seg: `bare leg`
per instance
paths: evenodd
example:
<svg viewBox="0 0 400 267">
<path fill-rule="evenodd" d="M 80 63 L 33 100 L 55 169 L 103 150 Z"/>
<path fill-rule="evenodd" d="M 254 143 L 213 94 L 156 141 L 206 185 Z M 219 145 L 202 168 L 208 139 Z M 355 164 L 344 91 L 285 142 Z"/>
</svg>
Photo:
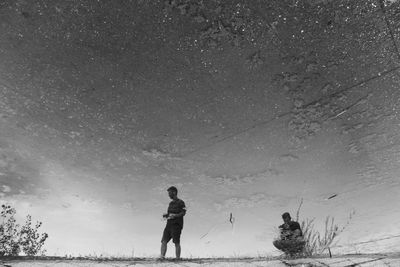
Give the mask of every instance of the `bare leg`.
<svg viewBox="0 0 400 267">
<path fill-rule="evenodd" d="M 175 244 L 175 248 L 176 256 L 177 259 L 180 259 L 181 249 L 181 248 L 180 244 Z"/>
<path fill-rule="evenodd" d="M 277 249 L 281 250 L 282 248 L 282 244 L 281 246 L 282 241 L 280 240 L 275 240 L 274 239 L 273 244 Z"/>
<path fill-rule="evenodd" d="M 161 242 L 161 258 L 165 258 L 165 257 L 167 250 L 167 243 L 165 242 Z"/>
</svg>

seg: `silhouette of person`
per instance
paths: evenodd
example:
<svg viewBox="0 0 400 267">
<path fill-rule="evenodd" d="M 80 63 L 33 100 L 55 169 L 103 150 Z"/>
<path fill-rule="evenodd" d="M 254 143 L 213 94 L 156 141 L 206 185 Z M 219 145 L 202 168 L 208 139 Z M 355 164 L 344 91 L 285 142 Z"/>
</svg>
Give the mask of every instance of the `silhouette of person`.
<svg viewBox="0 0 400 267">
<path fill-rule="evenodd" d="M 169 197 L 173 200 L 169 204 L 168 208 L 167 213 L 163 214 L 163 216 L 167 221 L 163 234 L 161 242 L 161 254 L 160 258 L 161 260 L 165 259 L 165 255 L 167 250 L 167 243 L 172 239 L 175 245 L 175 249 L 176 259 L 180 259 L 181 250 L 180 239 L 181 234 L 183 227 L 183 218 L 186 213 L 186 207 L 184 201 L 177 197 L 178 191 L 175 186 L 172 186 L 167 189 Z"/>
<path fill-rule="evenodd" d="M 293 254 L 300 251 L 304 248 L 305 242 L 303 238 L 303 234 L 299 223 L 291 220 L 291 216 L 288 212 L 282 213 L 282 218 L 284 222 L 283 224 L 279 226 L 280 234 L 280 239 L 274 240 L 273 244 L 276 248 L 289 254 Z"/>
</svg>

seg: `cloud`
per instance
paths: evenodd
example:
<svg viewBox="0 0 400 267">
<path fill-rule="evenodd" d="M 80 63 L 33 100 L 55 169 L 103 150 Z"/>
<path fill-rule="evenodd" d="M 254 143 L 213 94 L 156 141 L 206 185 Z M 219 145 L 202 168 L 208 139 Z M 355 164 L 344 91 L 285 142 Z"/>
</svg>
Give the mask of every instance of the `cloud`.
<svg viewBox="0 0 400 267">
<path fill-rule="evenodd" d="M 255 193 L 246 198 L 244 197 L 235 197 L 229 198 L 219 203 L 214 204 L 214 206 L 217 211 L 234 209 L 247 208 L 255 208 L 267 204 L 270 206 L 279 207 L 284 207 L 290 202 L 290 198 L 278 195 L 274 195 L 261 193 Z"/>
<path fill-rule="evenodd" d="M 262 181 L 266 179 L 278 176 L 282 174 L 282 171 L 276 168 L 272 167 L 268 167 L 262 170 L 253 173 L 249 173 L 242 175 L 231 175 L 221 174 L 217 176 L 209 176 L 205 174 L 198 175 L 198 178 L 201 184 L 205 186 L 220 186 L 224 187 L 228 186 L 232 187 L 246 185 L 254 183 L 258 181 Z"/>
<path fill-rule="evenodd" d="M 298 160 L 299 158 L 298 156 L 291 154 L 283 154 L 285 155 L 281 155 L 279 158 L 280 162 L 290 162 Z"/>
<path fill-rule="evenodd" d="M 171 160 L 176 160 L 181 158 L 176 157 L 169 153 L 165 152 L 161 149 L 153 148 L 150 149 L 148 149 L 142 150 L 142 154 L 148 158 L 152 160 L 158 161 L 161 162 Z"/>
<path fill-rule="evenodd" d="M 158 160 L 167 158 L 169 155 L 170 154 L 166 153 L 160 151 L 156 149 L 151 149 L 149 150 L 144 150 L 142 151 L 143 155 L 144 155 L 153 159 Z"/>
<path fill-rule="evenodd" d="M 36 191 L 37 185 L 41 183 L 39 176 L 39 163 L 29 158 L 29 155 L 24 155 L 24 152 L 13 146 L 7 142 L 1 142 L 3 140 L 0 140 L 0 175 L 1 178 L 0 189 L 2 196 L 15 195 L 25 192 L 29 194 L 34 194 Z"/>
<path fill-rule="evenodd" d="M 224 209 L 237 208 L 252 208 L 258 205 L 263 202 L 267 199 L 266 195 L 261 193 L 251 195 L 249 198 L 246 198 L 234 197 L 227 199 L 221 203 L 217 203 L 213 206 L 219 211 Z"/>
<path fill-rule="evenodd" d="M 272 240 L 276 237 L 278 237 L 279 233 L 278 227 L 271 227 L 269 230 L 265 229 L 260 233 L 256 234 L 254 237 L 256 241 L 265 242 L 272 242 Z"/>
<path fill-rule="evenodd" d="M 2 189 L 3 187 L 2 191 L 5 193 L 11 192 L 11 188 L 10 187 L 6 185 L 2 185 Z"/>
</svg>

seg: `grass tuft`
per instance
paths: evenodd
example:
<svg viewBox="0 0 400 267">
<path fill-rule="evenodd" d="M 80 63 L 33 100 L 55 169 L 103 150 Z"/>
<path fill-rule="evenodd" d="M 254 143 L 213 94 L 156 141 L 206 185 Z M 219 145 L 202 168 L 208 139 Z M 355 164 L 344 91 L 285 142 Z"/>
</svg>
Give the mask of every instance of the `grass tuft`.
<svg viewBox="0 0 400 267">
<path fill-rule="evenodd" d="M 306 219 L 301 222 L 301 227 L 306 244 L 300 256 L 305 257 L 318 256 L 322 256 L 331 247 L 335 245 L 338 237 L 347 227 L 350 223 L 356 211 L 352 211 L 349 216 L 347 221 L 345 225 L 341 227 L 335 223 L 335 219 L 331 216 L 327 216 L 325 219 L 324 230 L 322 233 L 315 228 L 315 218 L 310 219 Z M 303 199 L 302 198 L 298 209 L 296 215 L 297 220 L 299 220 L 300 210 L 303 203 Z"/>
</svg>

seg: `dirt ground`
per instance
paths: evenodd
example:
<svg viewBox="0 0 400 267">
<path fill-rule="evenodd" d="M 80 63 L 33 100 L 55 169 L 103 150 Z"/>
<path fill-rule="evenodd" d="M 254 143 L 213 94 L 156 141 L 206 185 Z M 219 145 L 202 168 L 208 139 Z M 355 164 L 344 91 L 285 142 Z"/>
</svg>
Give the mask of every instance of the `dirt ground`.
<svg viewBox="0 0 400 267">
<path fill-rule="evenodd" d="M 247 267 L 266 266 L 274 266 L 278 267 L 282 266 L 305 267 L 345 267 L 356 266 L 363 267 L 372 266 L 376 267 L 383 266 L 400 266 L 400 256 L 376 255 L 352 255 L 350 256 L 341 256 L 330 258 L 296 259 L 292 260 L 276 259 L 249 258 L 245 259 L 184 259 L 180 261 L 167 260 L 162 262 L 159 262 L 153 259 L 129 260 L 114 261 L 90 260 L 17 260 L 7 260 L 1 261 L 0 266 L 9 267 L 23 267 L 27 266 L 42 267 L 52 266 L 63 267 L 73 267 L 77 266 L 82 267 L 109 266 L 121 267 L 124 266 L 133 266 L 137 267 L 146 266 L 146 267 L 153 266 L 161 267 L 172 266 L 180 267 L 209 266 L 221 267 L 226 266 L 243 266 Z"/>
</svg>

